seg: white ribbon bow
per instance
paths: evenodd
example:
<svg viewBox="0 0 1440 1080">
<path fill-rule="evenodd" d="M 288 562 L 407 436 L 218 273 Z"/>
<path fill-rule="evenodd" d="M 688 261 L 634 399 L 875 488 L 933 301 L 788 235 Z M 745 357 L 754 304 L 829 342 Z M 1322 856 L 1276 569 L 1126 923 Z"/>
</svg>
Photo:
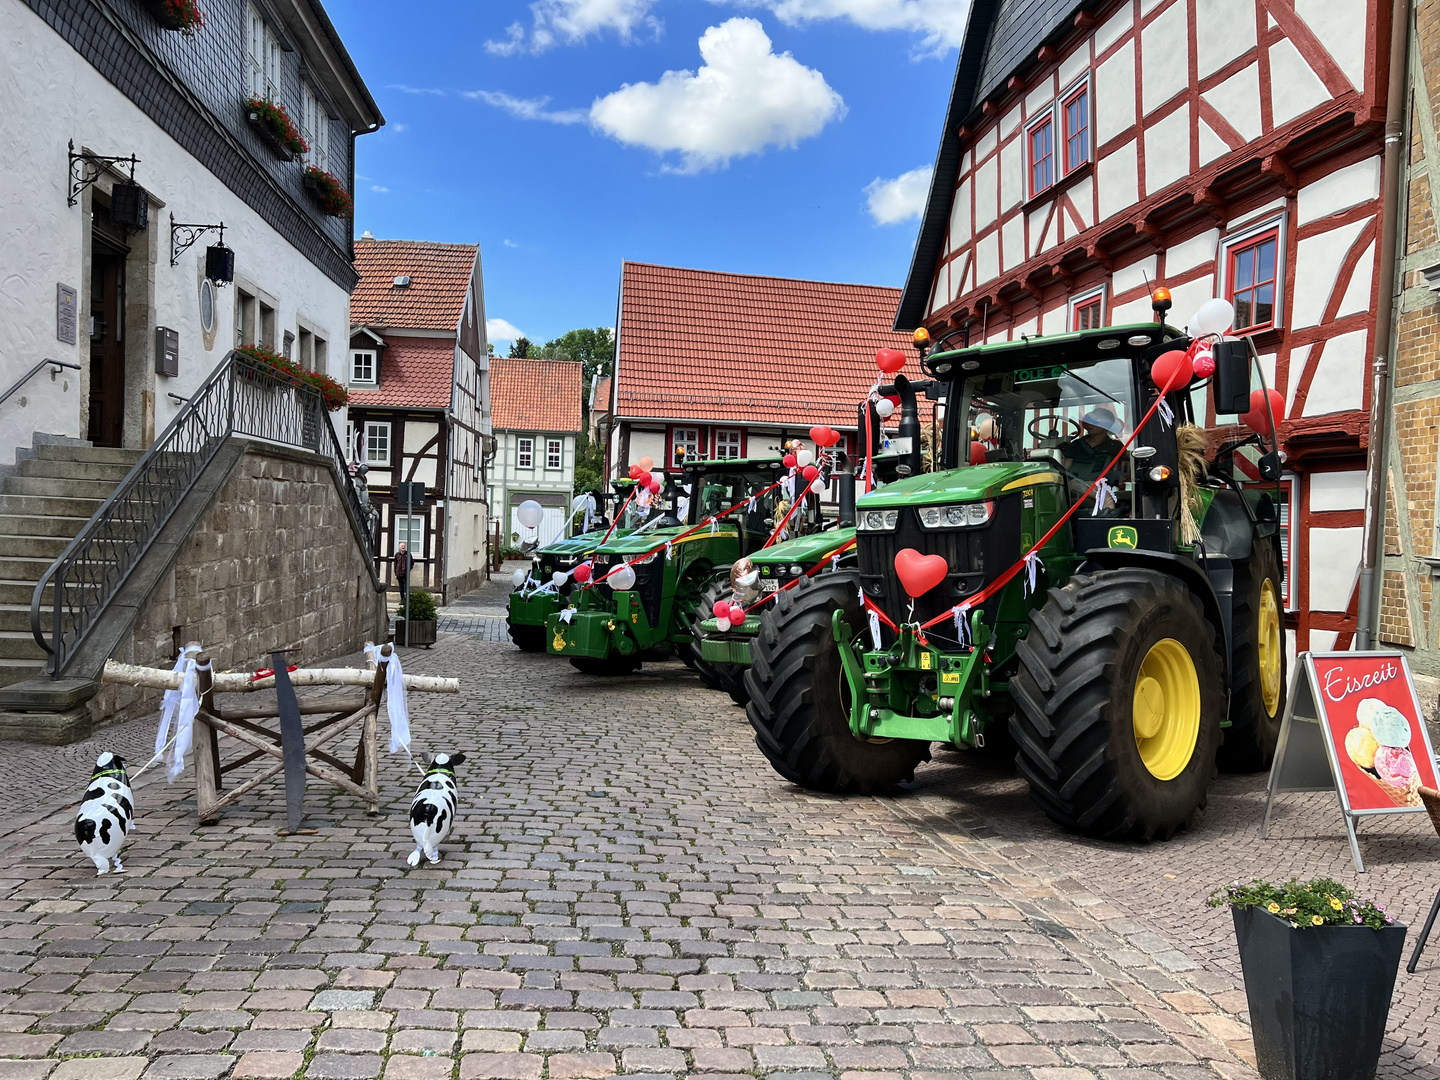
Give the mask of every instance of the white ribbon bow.
<svg viewBox="0 0 1440 1080">
<path fill-rule="evenodd" d="M 710 532 L 709 534 L 712 538 L 716 535 L 718 523 L 718 519 L 713 517 L 709 521 Z"/>
<path fill-rule="evenodd" d="M 968 618 L 970 607 L 968 601 L 952 607 L 952 612 L 959 642 L 962 648 L 972 646 L 971 633 Z"/>
<path fill-rule="evenodd" d="M 832 571 L 838 570 L 841 554 L 836 553 L 831 555 L 831 565 Z"/>
<path fill-rule="evenodd" d="M 1157 411 L 1161 419 L 1162 425 L 1167 428 L 1173 424 L 1174 418 L 1174 413 L 1166 398 L 1162 396 L 1159 402 Z"/>
<path fill-rule="evenodd" d="M 172 721 L 176 721 L 176 734 L 171 754 L 168 778 L 172 783 L 184 768 L 184 755 L 193 744 L 193 721 L 200 707 L 195 682 L 196 657 L 202 649 L 198 644 L 183 648 L 172 670 L 183 675 L 180 689 L 166 689 L 162 701 L 162 715 L 155 742 L 155 753 L 157 758 L 164 754 L 170 742 L 168 737 Z"/>
<path fill-rule="evenodd" d="M 1038 572 L 1044 569 L 1043 562 L 1040 558 L 1037 551 L 1032 551 L 1026 555 L 1024 560 L 1027 577 L 1026 595 L 1034 594 Z"/>
<path fill-rule="evenodd" d="M 665 558 L 667 562 L 673 559 L 672 542 L 667 540 L 665 544 Z"/>
<path fill-rule="evenodd" d="M 559 617 L 560 621 L 569 624 L 571 623 L 576 610 L 572 607 L 568 607 L 559 612 Z"/>
<path fill-rule="evenodd" d="M 1107 500 L 1114 490 L 1106 477 L 1102 476 L 1097 482 L 1095 490 L 1095 501 L 1092 516 L 1099 516 Z"/>
<path fill-rule="evenodd" d="M 756 497 L 752 495 L 747 500 L 747 513 L 754 514 L 757 508 L 757 502 Z"/>
<path fill-rule="evenodd" d="M 386 664 L 386 698 L 390 729 L 389 753 L 394 753 L 403 748 L 408 755 L 410 751 L 411 736 L 409 726 L 408 703 L 398 651 L 393 650 L 389 658 L 383 658 Z M 363 651 L 378 665 L 382 660 L 378 647 L 367 642 Z"/>
<path fill-rule="evenodd" d="M 881 648 L 881 637 L 880 622 L 878 616 L 866 603 L 863 588 L 859 588 L 858 593 L 863 609 L 868 613 L 869 627 L 874 649 L 878 652 Z"/>
</svg>

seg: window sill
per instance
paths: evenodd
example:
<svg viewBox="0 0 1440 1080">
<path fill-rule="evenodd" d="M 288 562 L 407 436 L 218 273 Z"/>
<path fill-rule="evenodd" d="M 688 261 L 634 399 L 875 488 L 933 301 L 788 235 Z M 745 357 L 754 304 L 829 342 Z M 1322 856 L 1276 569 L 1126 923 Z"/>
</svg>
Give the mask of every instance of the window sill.
<svg viewBox="0 0 1440 1080">
<path fill-rule="evenodd" d="M 1271 327 L 1256 330 L 1227 331 L 1228 336 L 1235 338 L 1248 338 L 1252 340 L 1257 350 L 1280 345 L 1284 334 L 1284 327 Z"/>
<path fill-rule="evenodd" d="M 1093 175 L 1094 166 L 1092 162 L 1087 161 L 1042 191 L 1030 197 L 1021 205 L 1021 209 L 1028 213 L 1039 205 L 1063 192 L 1077 183 L 1083 178 Z"/>
</svg>

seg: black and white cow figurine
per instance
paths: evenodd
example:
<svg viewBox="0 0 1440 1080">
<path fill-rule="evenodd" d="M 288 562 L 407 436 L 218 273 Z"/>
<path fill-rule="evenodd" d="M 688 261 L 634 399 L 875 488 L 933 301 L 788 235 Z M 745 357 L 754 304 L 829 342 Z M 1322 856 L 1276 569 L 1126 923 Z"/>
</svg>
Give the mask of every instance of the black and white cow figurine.
<svg viewBox="0 0 1440 1080">
<path fill-rule="evenodd" d="M 134 824 L 133 797 L 124 761 L 119 755 L 104 751 L 99 757 L 76 818 L 75 835 L 83 853 L 94 862 L 99 876 L 110 872 L 112 861 L 115 872 L 124 872 L 118 853 Z"/>
<path fill-rule="evenodd" d="M 419 865 L 422 854 L 433 864 L 440 860 L 439 845 L 449 837 L 453 828 L 457 810 L 458 794 L 454 769 L 465 761 L 464 753 L 451 754 L 437 754 L 429 762 L 424 776 L 412 801 L 410 814 L 411 830 L 417 846 L 406 862 L 413 868 Z"/>
</svg>

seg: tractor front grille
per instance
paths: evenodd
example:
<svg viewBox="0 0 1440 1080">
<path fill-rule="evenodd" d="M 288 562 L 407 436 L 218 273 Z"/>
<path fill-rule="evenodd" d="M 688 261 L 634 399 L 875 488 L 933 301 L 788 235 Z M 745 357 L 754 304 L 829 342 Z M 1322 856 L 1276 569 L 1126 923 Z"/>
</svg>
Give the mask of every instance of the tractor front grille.
<svg viewBox="0 0 1440 1080">
<path fill-rule="evenodd" d="M 896 623 L 906 620 L 910 601 L 895 571 L 894 560 L 899 551 L 909 547 L 922 553 L 943 555 L 950 569 L 945 582 L 915 601 L 914 620 L 924 623 L 940 615 L 980 589 L 1022 555 L 1020 493 L 998 498 L 995 513 L 985 526 L 948 530 L 922 530 L 915 508 L 901 508 L 896 531 L 888 533 L 859 532 L 856 547 L 861 584 L 866 594 Z"/>
</svg>

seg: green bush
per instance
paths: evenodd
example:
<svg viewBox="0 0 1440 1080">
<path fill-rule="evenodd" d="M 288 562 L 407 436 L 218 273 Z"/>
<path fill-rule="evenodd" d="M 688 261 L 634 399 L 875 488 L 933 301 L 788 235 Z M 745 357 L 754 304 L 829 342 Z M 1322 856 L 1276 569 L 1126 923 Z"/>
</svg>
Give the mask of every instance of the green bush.
<svg viewBox="0 0 1440 1080">
<path fill-rule="evenodd" d="M 412 589 L 409 594 L 407 618 L 413 621 L 424 621 L 435 620 L 437 616 L 435 603 L 432 595 L 424 589 Z"/>
<path fill-rule="evenodd" d="M 1363 925 L 1376 930 L 1394 922 L 1384 907 L 1367 900 L 1357 900 L 1350 889 L 1331 879 L 1319 878 L 1303 883 L 1292 877 L 1287 883 L 1279 886 L 1256 879 L 1245 885 L 1239 882 L 1213 892 L 1207 901 L 1210 908 L 1228 905 L 1240 908 L 1261 907 L 1297 928 L 1326 925 Z"/>
</svg>

